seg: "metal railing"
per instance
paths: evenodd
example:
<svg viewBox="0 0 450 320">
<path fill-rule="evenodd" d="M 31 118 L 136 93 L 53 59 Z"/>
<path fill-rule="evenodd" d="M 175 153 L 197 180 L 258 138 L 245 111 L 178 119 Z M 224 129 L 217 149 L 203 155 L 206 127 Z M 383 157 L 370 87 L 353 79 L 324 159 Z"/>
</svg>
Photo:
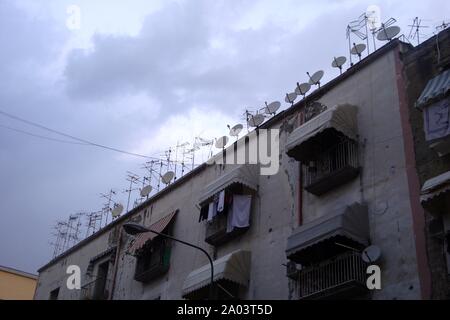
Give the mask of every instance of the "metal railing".
<svg viewBox="0 0 450 320">
<path fill-rule="evenodd" d="M 81 288 L 81 297 L 79 297 L 83 300 L 107 300 L 108 298 L 108 288 L 110 288 L 109 283 L 110 285 L 110 281 L 109 279 L 101 278 L 96 278 L 96 279 L 83 285 Z"/>
<path fill-rule="evenodd" d="M 298 274 L 298 293 L 300 299 L 310 297 L 313 295 L 324 295 L 331 294 L 335 290 L 344 288 L 347 285 L 357 285 L 366 286 L 366 274 L 367 264 L 362 259 L 360 254 L 356 252 L 347 252 L 336 257 L 325 261 L 316 266 L 313 266 L 300 270 Z"/>
<path fill-rule="evenodd" d="M 357 142 L 347 139 L 318 155 L 314 160 L 304 165 L 303 170 L 306 187 L 307 186 L 325 178 L 333 173 L 348 167 L 354 168 L 358 168 L 359 164 Z"/>
</svg>

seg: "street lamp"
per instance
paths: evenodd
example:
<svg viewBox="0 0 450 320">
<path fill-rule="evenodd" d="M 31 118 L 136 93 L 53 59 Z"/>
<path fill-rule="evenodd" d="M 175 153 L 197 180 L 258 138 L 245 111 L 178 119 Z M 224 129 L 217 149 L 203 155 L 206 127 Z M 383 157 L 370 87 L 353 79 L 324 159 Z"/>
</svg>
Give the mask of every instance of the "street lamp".
<svg viewBox="0 0 450 320">
<path fill-rule="evenodd" d="M 182 240 L 177 239 L 171 236 L 149 229 L 139 224 L 133 223 L 126 223 L 122 226 L 124 230 L 127 234 L 134 235 L 147 232 L 151 232 L 163 237 L 183 244 L 194 248 L 199 250 L 204 253 L 207 257 L 209 261 L 211 270 L 210 283 L 210 298 L 212 301 L 214 294 L 213 286 L 214 284 L 214 270 L 213 261 L 211 257 L 206 250 L 196 245 L 187 242 Z"/>
</svg>

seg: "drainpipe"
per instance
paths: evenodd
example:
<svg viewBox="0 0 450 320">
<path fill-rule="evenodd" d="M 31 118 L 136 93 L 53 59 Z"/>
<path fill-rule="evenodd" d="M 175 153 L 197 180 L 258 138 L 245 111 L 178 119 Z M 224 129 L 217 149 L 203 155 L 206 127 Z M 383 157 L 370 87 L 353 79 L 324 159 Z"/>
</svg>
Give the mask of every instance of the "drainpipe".
<svg viewBox="0 0 450 320">
<path fill-rule="evenodd" d="M 118 266 L 122 240 L 122 235 L 123 231 L 121 227 L 120 227 L 117 249 L 116 248 L 116 253 L 114 265 L 113 276 L 111 288 L 108 300 L 112 300 L 114 292 L 116 280 Z"/>
<path fill-rule="evenodd" d="M 303 223 L 303 212 L 302 208 L 303 204 L 303 185 L 302 181 L 303 177 L 302 172 L 302 163 L 303 162 L 299 161 L 299 169 L 298 198 L 298 226 L 301 226 Z M 303 124 L 304 122 L 304 113 L 300 111 L 299 116 L 299 126 Z"/>
<path fill-rule="evenodd" d="M 303 193 L 302 172 L 302 164 L 303 163 L 299 162 L 299 177 L 298 200 L 298 226 L 301 226 L 303 223 L 303 213 L 302 209 L 303 199 L 302 195 Z"/>
</svg>

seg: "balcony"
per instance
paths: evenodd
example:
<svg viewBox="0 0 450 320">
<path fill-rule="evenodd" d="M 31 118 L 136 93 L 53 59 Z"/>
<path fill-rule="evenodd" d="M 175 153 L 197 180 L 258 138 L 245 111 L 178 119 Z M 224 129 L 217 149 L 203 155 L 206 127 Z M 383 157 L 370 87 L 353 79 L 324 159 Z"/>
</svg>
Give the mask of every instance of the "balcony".
<svg viewBox="0 0 450 320">
<path fill-rule="evenodd" d="M 249 228 L 234 228 L 232 232 L 227 233 L 227 214 L 220 214 L 216 216 L 215 215 L 214 219 L 206 224 L 205 242 L 211 245 L 216 246 L 220 245 L 245 232 Z"/>
<path fill-rule="evenodd" d="M 338 186 L 348 182 L 355 178 L 359 173 L 358 149 L 356 141 L 345 139 L 344 140 L 330 148 L 318 154 L 309 164 L 303 166 L 303 171 L 305 190 L 317 196 L 321 195 Z"/>
<path fill-rule="evenodd" d="M 109 279 L 101 278 L 96 278 L 96 279 L 86 284 L 81 287 L 81 300 L 107 300 L 109 295 L 110 281 Z"/>
<path fill-rule="evenodd" d="M 169 270 L 171 249 L 168 245 L 161 244 L 145 249 L 148 250 L 138 257 L 135 273 L 134 279 L 137 281 L 144 282 L 144 283 L 156 278 L 164 274 Z"/>
<path fill-rule="evenodd" d="M 360 297 L 367 293 L 366 278 L 366 273 L 367 265 L 362 259 L 360 253 L 351 252 L 347 252 L 334 258 L 321 262 L 320 264 L 303 269 L 298 272 L 298 297 L 300 299 L 353 298 Z"/>
</svg>

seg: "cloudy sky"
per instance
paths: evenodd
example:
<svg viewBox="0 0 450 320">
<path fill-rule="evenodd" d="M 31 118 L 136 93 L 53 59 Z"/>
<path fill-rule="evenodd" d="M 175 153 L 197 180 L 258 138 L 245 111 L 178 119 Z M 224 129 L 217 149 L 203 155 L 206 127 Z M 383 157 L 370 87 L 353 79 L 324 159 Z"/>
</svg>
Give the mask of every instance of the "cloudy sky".
<svg viewBox="0 0 450 320">
<path fill-rule="evenodd" d="M 263 107 L 264 101 L 283 100 L 284 93 L 294 90 L 295 83 L 307 80 L 306 71 L 325 70 L 324 82 L 339 74 L 329 66 L 333 56 L 348 55 L 345 27 L 371 5 L 378 5 L 382 21 L 394 16 L 407 36 L 413 18 L 418 15 L 429 28 L 421 30 L 426 35 L 431 35 L 436 25 L 447 17 L 442 14 L 450 12 L 450 4 L 447 0 L 435 1 L 300 1 L 296 0 L 274 1 L 215 0 L 163 1 L 134 0 L 120 1 L 95 0 L 75 1 L 0 0 L 0 111 L 91 141 L 135 153 L 158 157 L 178 142 L 191 141 L 196 136 L 211 138 L 227 134 L 227 125 L 242 122 L 242 114 L 246 108 L 253 110 Z M 74 213 L 100 210 L 103 202 L 99 194 L 112 188 L 116 190 L 115 201 L 126 203 L 126 170 L 143 175 L 142 164 L 146 159 L 75 143 L 75 141 L 29 125 L 0 113 L 0 264 L 32 272 L 52 258 L 52 225 Z M 71 10 L 69 5 L 76 5 L 80 14 L 79 26 Z M 138 196 L 137 191 L 132 194 L 132 199 Z"/>
</svg>

